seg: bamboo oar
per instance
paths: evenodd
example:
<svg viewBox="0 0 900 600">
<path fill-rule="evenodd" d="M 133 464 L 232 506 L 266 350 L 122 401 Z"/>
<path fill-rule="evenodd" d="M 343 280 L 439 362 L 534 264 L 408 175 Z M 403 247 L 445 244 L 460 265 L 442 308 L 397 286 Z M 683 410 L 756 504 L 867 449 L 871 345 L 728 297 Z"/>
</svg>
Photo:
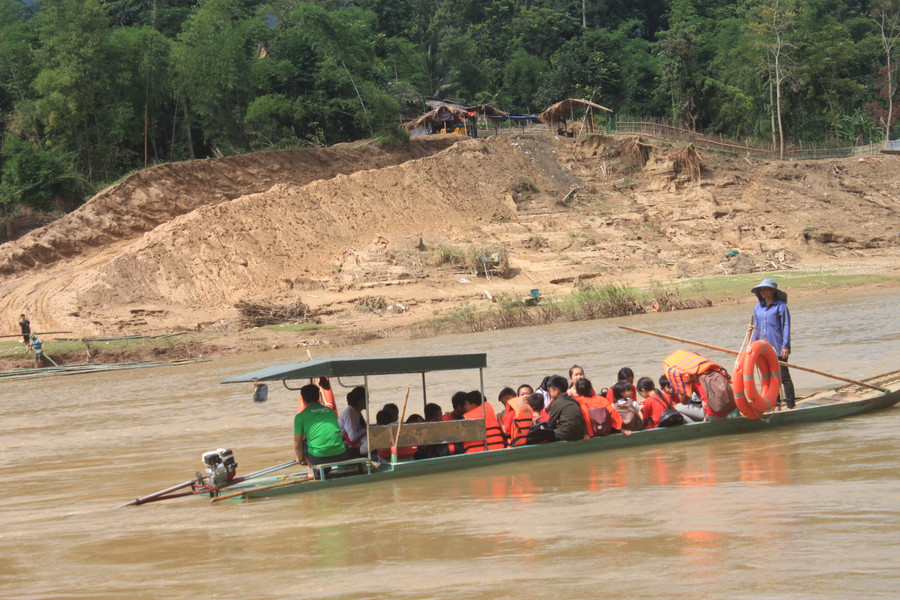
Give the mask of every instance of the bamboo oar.
<svg viewBox="0 0 900 600">
<path fill-rule="evenodd" d="M 220 496 L 215 497 L 210 499 L 210 503 L 215 503 L 224 500 L 251 493 L 292 485 L 297 485 L 313 479 L 299 479 L 297 480 L 287 481 L 243 490 Z"/>
<path fill-rule="evenodd" d="M 739 354 L 736 351 L 699 342 L 658 333 L 619 325 L 619 328 L 633 332 L 640 333 L 706 348 L 730 354 Z M 853 384 L 887 393 L 892 391 L 886 388 L 847 378 L 818 370 L 789 363 L 778 361 L 783 365 L 787 367 L 809 372 Z"/>
<path fill-rule="evenodd" d="M 400 434 L 403 423 L 405 412 L 410 391 L 410 388 L 407 388 L 403 404 L 393 445 L 391 449 L 391 462 L 396 464 L 398 456 L 398 446 Z"/>
<path fill-rule="evenodd" d="M 746 334 L 743 340 L 739 351 L 737 356 L 735 360 L 734 371 L 738 371 L 738 363 L 740 360 L 740 354 L 744 352 L 750 341 L 754 327 L 753 326 L 754 317 L 751 315 Z"/>
</svg>

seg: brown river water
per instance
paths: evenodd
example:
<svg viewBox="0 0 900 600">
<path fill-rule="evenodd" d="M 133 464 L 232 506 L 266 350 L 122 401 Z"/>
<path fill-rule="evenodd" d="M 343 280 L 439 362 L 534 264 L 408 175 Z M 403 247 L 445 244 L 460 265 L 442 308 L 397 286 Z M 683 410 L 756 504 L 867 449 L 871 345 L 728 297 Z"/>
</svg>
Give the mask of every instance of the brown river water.
<svg viewBox="0 0 900 600">
<path fill-rule="evenodd" d="M 452 472 L 233 504 L 212 504 L 195 496 L 120 510 L 114 506 L 192 478 L 204 451 L 231 447 L 244 474 L 290 460 L 296 393 L 272 383 L 267 404 L 253 404 L 248 385 L 218 385 L 224 378 L 270 365 L 306 361 L 305 351 L 293 350 L 232 357 L 194 365 L 0 383 L 0 599 L 323 598 L 479 599 L 516 598 L 827 598 L 900 598 L 900 479 L 898 475 L 900 408 L 846 420 L 764 432 Z M 745 305 L 409 341 L 394 340 L 347 348 L 316 348 L 314 358 L 486 352 L 485 390 L 494 405 L 501 386 L 530 383 L 579 363 L 598 388 L 612 383 L 620 366 L 631 366 L 638 375 L 659 376 L 663 358 L 680 344 L 617 329 L 620 323 L 731 348 L 739 347 L 752 306 Z M 900 368 L 900 312 L 895 289 L 871 293 L 792 300 L 794 362 L 856 379 Z M 373 404 L 401 401 L 407 385 L 412 387 L 409 412 L 421 412 L 421 388 L 416 378 L 371 378 Z M 478 387 L 477 372 L 428 375 L 428 399 L 448 407 L 452 391 Z M 835 386 L 831 380 L 794 370 L 798 395 Z M 733 358 L 717 352 L 699 351 L 731 369 Z"/>
</svg>

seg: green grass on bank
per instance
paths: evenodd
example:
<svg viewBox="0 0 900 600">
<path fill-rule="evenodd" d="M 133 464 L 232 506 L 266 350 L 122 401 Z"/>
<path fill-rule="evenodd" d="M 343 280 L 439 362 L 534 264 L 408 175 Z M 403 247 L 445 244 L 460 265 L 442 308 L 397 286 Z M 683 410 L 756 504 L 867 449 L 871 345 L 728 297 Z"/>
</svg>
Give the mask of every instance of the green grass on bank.
<svg viewBox="0 0 900 600">
<path fill-rule="evenodd" d="M 751 288 L 757 285 L 765 278 L 772 278 L 789 294 L 810 292 L 844 290 L 855 287 L 870 286 L 900 286 L 900 276 L 873 274 L 844 274 L 831 269 L 817 271 L 789 271 L 716 276 L 694 279 L 666 285 L 676 290 L 685 298 L 694 298 L 701 297 L 708 298 L 714 302 L 734 298 L 749 297 Z"/>
<path fill-rule="evenodd" d="M 278 332 L 287 332 L 312 333 L 326 331 L 335 329 L 334 325 L 311 323 L 283 323 L 285 324 L 269 325 L 263 326 L 262 329 Z"/>
<path fill-rule="evenodd" d="M 141 338 L 88 342 L 93 357 L 105 354 L 119 354 L 156 348 L 171 348 L 188 345 L 195 342 L 213 338 L 212 334 L 193 333 L 169 337 Z M 56 340 L 54 335 L 41 336 L 45 354 L 51 358 L 56 354 L 62 355 L 81 354 L 87 359 L 87 353 L 88 346 L 80 340 Z M 0 357 L 13 358 L 28 357 L 33 358 L 33 353 L 25 353 L 26 348 L 20 337 L 13 340 L 0 342 Z"/>
</svg>

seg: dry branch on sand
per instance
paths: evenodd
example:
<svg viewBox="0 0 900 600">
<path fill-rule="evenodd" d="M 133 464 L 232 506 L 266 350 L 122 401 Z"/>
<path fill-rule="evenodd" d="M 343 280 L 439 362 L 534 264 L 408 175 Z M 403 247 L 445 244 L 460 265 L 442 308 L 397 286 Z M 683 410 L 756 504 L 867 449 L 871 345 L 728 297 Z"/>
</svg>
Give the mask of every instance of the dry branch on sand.
<svg viewBox="0 0 900 600">
<path fill-rule="evenodd" d="M 654 285 L 651 291 L 654 296 L 652 304 L 651 312 L 667 312 L 672 311 L 706 307 L 712 306 L 712 301 L 707 298 L 683 298 L 677 290 L 659 285 Z"/>
<path fill-rule="evenodd" d="M 240 314 L 240 322 L 241 328 L 247 328 L 291 322 L 316 322 L 311 310 L 307 304 L 298 299 L 293 303 L 282 305 L 266 302 L 239 301 L 235 305 Z"/>
<path fill-rule="evenodd" d="M 692 144 L 677 151 L 673 158 L 673 168 L 676 176 L 683 172 L 688 174 L 690 181 L 699 181 L 702 162 L 702 158 L 700 154 Z"/>
<path fill-rule="evenodd" d="M 652 146 L 644 143 L 637 139 L 631 139 L 616 146 L 611 155 L 615 157 L 620 157 L 627 166 L 636 171 L 641 169 L 647 164 L 652 150 Z"/>
<path fill-rule="evenodd" d="M 505 278 L 508 276 L 510 268 L 509 261 L 509 255 L 507 250 L 502 244 L 472 244 L 465 253 L 465 265 L 473 275 L 498 276 Z"/>
</svg>

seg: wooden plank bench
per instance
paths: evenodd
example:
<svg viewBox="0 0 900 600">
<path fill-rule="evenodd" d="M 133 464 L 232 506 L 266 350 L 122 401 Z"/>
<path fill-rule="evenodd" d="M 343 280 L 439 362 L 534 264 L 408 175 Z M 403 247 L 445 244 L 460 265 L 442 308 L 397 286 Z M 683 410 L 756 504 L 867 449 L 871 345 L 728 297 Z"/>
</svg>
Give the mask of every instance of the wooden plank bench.
<svg viewBox="0 0 900 600">
<path fill-rule="evenodd" d="M 327 470 L 351 466 L 352 465 L 365 465 L 367 474 L 371 473 L 372 467 L 371 461 L 366 457 L 361 457 L 359 458 L 336 462 L 317 465 L 311 465 L 310 468 L 317 473 L 317 479 L 326 479 L 326 468 Z"/>
</svg>

